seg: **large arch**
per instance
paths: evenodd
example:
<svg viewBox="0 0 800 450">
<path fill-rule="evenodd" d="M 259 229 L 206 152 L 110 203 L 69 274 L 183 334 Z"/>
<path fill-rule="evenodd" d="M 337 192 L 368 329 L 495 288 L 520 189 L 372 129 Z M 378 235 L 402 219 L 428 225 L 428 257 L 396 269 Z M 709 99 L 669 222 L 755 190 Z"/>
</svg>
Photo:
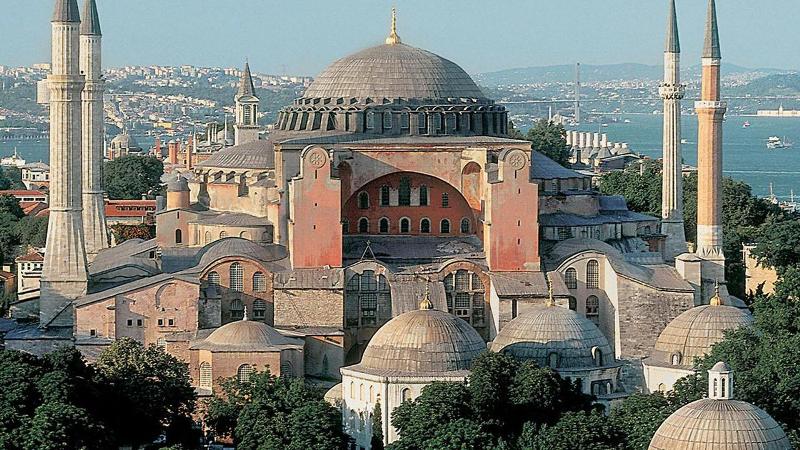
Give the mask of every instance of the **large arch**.
<svg viewBox="0 0 800 450">
<path fill-rule="evenodd" d="M 373 179 L 352 192 L 342 206 L 342 218 L 352 224 L 357 223 L 362 218 L 367 218 L 372 225 L 367 233 L 360 232 L 357 227 L 349 226 L 349 234 L 377 234 L 427 236 L 456 236 L 475 235 L 478 227 L 475 212 L 467 200 L 457 188 L 439 178 L 416 172 L 396 172 Z M 382 232 L 378 225 L 383 218 L 388 219 L 390 225 L 388 231 Z M 443 232 L 439 225 L 442 220 L 448 220 L 451 225 L 449 232 Z M 465 217 L 471 224 L 465 233 L 459 225 Z M 406 232 L 400 226 L 402 219 L 408 219 L 411 228 Z M 426 231 L 419 225 L 423 219 L 427 219 L 432 226 Z M 388 188 L 389 194 L 389 205 L 382 201 Z M 359 202 L 360 196 L 369 197 L 370 203 Z"/>
</svg>

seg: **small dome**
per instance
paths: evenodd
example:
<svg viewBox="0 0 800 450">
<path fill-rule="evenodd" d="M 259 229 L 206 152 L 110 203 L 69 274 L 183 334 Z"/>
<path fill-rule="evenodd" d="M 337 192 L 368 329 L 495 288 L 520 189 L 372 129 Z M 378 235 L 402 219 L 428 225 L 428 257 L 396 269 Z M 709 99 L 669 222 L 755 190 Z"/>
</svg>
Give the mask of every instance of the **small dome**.
<svg viewBox="0 0 800 450">
<path fill-rule="evenodd" d="M 471 367 L 473 359 L 486 349 L 486 344 L 474 328 L 465 321 L 446 312 L 430 309 L 421 309 L 404 313 L 390 320 L 377 331 L 367 346 L 360 363 L 351 369 L 356 370 L 390 372 L 397 374 L 426 374 L 468 371 Z"/>
<path fill-rule="evenodd" d="M 512 320 L 502 328 L 492 343 L 492 350 L 509 354 L 517 358 L 534 360 L 539 366 L 548 367 L 549 354 L 558 354 L 558 368 L 585 368 L 597 366 L 594 358 L 598 350 L 604 359 L 602 366 L 613 360 L 613 352 L 606 338 L 592 321 L 569 309 L 556 306 L 543 305 L 534 307 Z"/>
<path fill-rule="evenodd" d="M 784 432 L 774 419 L 761 409 L 746 402 L 735 400 L 718 400 L 705 398 L 685 405 L 667 418 L 657 430 L 649 446 L 649 450 L 680 450 L 699 449 L 754 450 L 791 450 L 792 446 Z"/>
<path fill-rule="evenodd" d="M 111 143 L 111 147 L 117 149 L 140 149 L 138 144 L 133 137 L 125 132 L 121 133 L 123 134 L 118 135 L 112 139 Z"/>
<path fill-rule="evenodd" d="M 183 176 L 178 176 L 172 181 L 167 184 L 167 192 L 187 192 L 190 190 L 186 178 L 182 177 Z"/>
<path fill-rule="evenodd" d="M 304 94 L 303 98 L 326 98 L 363 99 L 370 98 L 376 101 L 387 99 L 433 99 L 464 98 L 486 100 L 480 89 L 465 71 L 456 64 L 430 52 L 401 43 L 394 43 L 368 48 L 334 62 L 315 79 Z"/>
<path fill-rule="evenodd" d="M 302 346 L 301 342 L 296 339 L 289 338 L 282 335 L 276 330 L 265 323 L 246 319 L 226 324 L 216 329 L 205 339 L 192 346 L 195 349 L 226 352 L 246 352 L 273 351 L 294 346 Z"/>
<path fill-rule="evenodd" d="M 691 366 L 695 359 L 703 356 L 708 353 L 713 345 L 722 340 L 726 330 L 732 330 L 751 325 L 753 320 L 748 311 L 731 306 L 723 305 L 702 305 L 690 309 L 684 312 L 671 321 L 658 337 L 652 356 L 648 361 L 670 365 Z"/>
</svg>

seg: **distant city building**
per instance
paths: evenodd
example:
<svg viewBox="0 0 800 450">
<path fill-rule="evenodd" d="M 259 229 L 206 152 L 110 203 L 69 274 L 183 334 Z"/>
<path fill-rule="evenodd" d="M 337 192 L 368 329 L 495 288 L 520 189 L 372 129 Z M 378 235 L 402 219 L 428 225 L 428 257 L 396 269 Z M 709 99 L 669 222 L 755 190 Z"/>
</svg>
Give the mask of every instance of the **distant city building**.
<svg viewBox="0 0 800 450">
<path fill-rule="evenodd" d="M 26 163 L 25 159 L 21 158 L 18 154 L 15 147 L 13 155 L 0 159 L 0 166 L 7 167 L 13 167 L 22 168 Z"/>
<path fill-rule="evenodd" d="M 113 160 L 130 154 L 141 155 L 143 150 L 132 136 L 125 129 L 123 133 L 113 138 L 105 155 L 108 160 Z"/>
<path fill-rule="evenodd" d="M 48 164 L 41 162 L 36 162 L 23 165 L 21 168 L 21 180 L 27 189 L 32 190 L 49 190 L 50 182 L 50 167 Z"/>
<path fill-rule="evenodd" d="M 757 116 L 768 117 L 800 117 L 800 110 L 786 110 L 782 105 L 776 110 L 757 110 Z"/>
</svg>

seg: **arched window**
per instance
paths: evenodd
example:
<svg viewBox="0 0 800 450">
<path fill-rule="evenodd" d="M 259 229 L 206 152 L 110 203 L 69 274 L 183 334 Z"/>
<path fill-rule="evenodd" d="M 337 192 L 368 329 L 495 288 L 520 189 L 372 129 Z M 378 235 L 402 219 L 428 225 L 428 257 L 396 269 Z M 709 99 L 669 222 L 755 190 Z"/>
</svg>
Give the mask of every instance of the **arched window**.
<svg viewBox="0 0 800 450">
<path fill-rule="evenodd" d="M 374 129 L 375 125 L 375 114 L 373 111 L 369 111 L 366 115 L 366 128 L 372 130 L 370 129 Z"/>
<path fill-rule="evenodd" d="M 440 233 L 443 234 L 449 234 L 450 232 L 450 223 L 448 219 L 442 219 L 440 223 Z"/>
<path fill-rule="evenodd" d="M 374 403 L 374 388 L 371 384 L 369 387 L 369 401 L 370 403 Z"/>
<path fill-rule="evenodd" d="M 593 321 L 596 325 L 599 321 L 599 297 L 592 295 L 587 298 L 585 312 L 586 310 L 586 317 Z"/>
<path fill-rule="evenodd" d="M 675 353 L 671 355 L 671 361 L 672 365 L 680 365 L 681 363 L 681 354 L 679 353 Z"/>
<path fill-rule="evenodd" d="M 211 233 L 210 231 L 206 231 L 204 235 L 205 239 L 205 243 L 209 243 L 210 242 L 212 238 L 211 237 Z"/>
<path fill-rule="evenodd" d="M 599 288 L 599 264 L 597 260 L 590 260 L 587 264 L 586 284 L 587 288 L 591 289 L 595 289 Z"/>
<path fill-rule="evenodd" d="M 379 232 L 382 233 L 387 233 L 389 232 L 389 228 L 390 222 L 389 224 L 389 219 L 384 217 L 380 219 L 379 224 Z"/>
<path fill-rule="evenodd" d="M 713 380 L 713 397 L 717 397 L 718 395 L 718 380 L 719 379 L 715 378 Z"/>
<path fill-rule="evenodd" d="M 235 291 L 239 292 L 243 292 L 243 269 L 241 263 L 235 262 L 231 264 L 229 271 L 230 273 L 230 288 Z"/>
<path fill-rule="evenodd" d="M 248 383 L 253 372 L 253 367 L 248 364 L 242 364 L 237 371 L 237 378 L 240 383 Z"/>
<path fill-rule="evenodd" d="M 380 205 L 383 206 L 389 206 L 390 204 L 390 189 L 388 185 L 383 185 L 380 189 Z"/>
<path fill-rule="evenodd" d="M 468 218 L 462 218 L 460 226 L 460 230 L 462 234 L 469 234 L 470 232 L 470 222 Z"/>
<path fill-rule="evenodd" d="M 723 397 L 723 399 L 726 395 L 726 380 L 727 379 L 723 378 L 721 380 L 721 397 Z"/>
<path fill-rule="evenodd" d="M 422 218 L 420 222 L 420 232 L 424 234 L 426 234 L 430 233 L 431 226 L 430 221 L 428 218 Z"/>
<path fill-rule="evenodd" d="M 266 312 L 267 306 L 265 301 L 260 299 L 256 299 L 253 304 L 253 319 L 264 319 L 266 316 Z"/>
<path fill-rule="evenodd" d="M 267 288 L 266 287 L 266 278 L 263 272 L 255 272 L 253 276 L 253 281 L 252 279 L 253 287 L 253 292 L 265 292 Z"/>
<path fill-rule="evenodd" d="M 368 209 L 369 207 L 369 194 L 363 191 L 359 193 L 358 200 L 359 208 L 362 209 Z"/>
<path fill-rule="evenodd" d="M 604 363 L 602 350 L 600 350 L 600 349 L 596 347 L 592 349 L 592 354 L 594 361 L 595 365 L 599 367 L 602 367 Z"/>
<path fill-rule="evenodd" d="M 294 377 L 294 371 L 292 363 L 289 361 L 285 361 L 280 364 L 280 376 L 284 378 Z"/>
<path fill-rule="evenodd" d="M 577 300 L 575 297 L 571 296 L 568 299 L 569 309 L 575 311 L 577 311 Z"/>
<path fill-rule="evenodd" d="M 224 238 L 228 236 L 226 231 L 221 231 L 219 235 L 220 239 Z"/>
<path fill-rule="evenodd" d="M 212 388 L 212 365 L 208 362 L 205 361 L 200 364 L 199 383 L 200 387 L 205 388 Z"/>
<path fill-rule="evenodd" d="M 559 356 L 556 352 L 552 352 L 548 354 L 548 367 L 552 369 L 555 369 L 559 367 Z"/>
<path fill-rule="evenodd" d="M 369 231 L 369 222 L 367 218 L 363 217 L 359 219 L 358 228 L 359 233 L 368 233 Z"/>
<path fill-rule="evenodd" d="M 359 401 L 363 401 L 364 399 L 364 392 L 365 392 L 363 383 L 362 385 L 361 383 L 359 386 L 359 392 L 358 399 Z"/>
<path fill-rule="evenodd" d="M 349 220 L 346 218 L 342 218 L 341 222 L 342 226 L 342 233 L 344 234 L 348 234 L 349 232 Z"/>
<path fill-rule="evenodd" d="M 448 312 L 465 320 L 475 326 L 484 326 L 485 298 L 485 288 L 478 274 L 461 269 L 447 275 L 444 279 L 444 283 Z"/>
<path fill-rule="evenodd" d="M 350 386 L 350 397 L 351 399 L 355 399 L 355 386 L 354 382 L 351 381 Z M 351 411 L 351 413 L 352 413 L 354 414 L 355 413 Z"/>
<path fill-rule="evenodd" d="M 243 319 L 244 313 L 244 305 L 240 299 L 235 299 L 231 301 L 229 309 L 230 317 L 233 320 L 239 320 Z"/>
<path fill-rule="evenodd" d="M 219 288 L 220 285 L 220 276 L 218 272 L 214 271 L 208 273 L 207 278 L 209 284 Z"/>
<path fill-rule="evenodd" d="M 658 391 L 663 393 L 666 392 L 666 385 L 664 383 L 660 383 L 658 386 Z"/>
<path fill-rule="evenodd" d="M 410 219 L 406 218 L 401 218 L 400 223 L 400 232 L 403 233 L 409 233 L 410 231 Z"/>
<path fill-rule="evenodd" d="M 180 229 L 176 229 L 175 232 L 175 242 L 179 244 L 180 243 L 182 243 L 182 232 Z"/>
<path fill-rule="evenodd" d="M 348 282 L 346 289 L 346 301 L 345 310 L 346 322 L 348 326 L 369 325 L 378 325 L 378 313 L 380 308 L 380 319 L 388 319 L 391 311 L 391 295 L 388 283 L 384 275 L 377 274 L 371 270 L 366 270 L 362 273 L 354 275 Z"/>
<path fill-rule="evenodd" d="M 401 206 L 409 206 L 411 198 L 411 183 L 409 177 L 401 177 L 399 182 L 398 197 L 398 204 Z"/>
<path fill-rule="evenodd" d="M 568 289 L 577 289 L 577 272 L 575 268 L 569 267 L 565 272 L 565 284 Z"/>
<path fill-rule="evenodd" d="M 410 400 L 411 400 L 411 390 L 408 388 L 404 388 L 401 392 L 401 401 L 404 402 Z"/>
<path fill-rule="evenodd" d="M 428 199 L 428 187 L 425 185 L 420 185 L 419 192 L 419 205 L 422 206 L 427 206 L 429 202 Z"/>
<path fill-rule="evenodd" d="M 449 206 L 449 197 L 448 193 L 444 192 L 441 196 L 441 207 L 444 208 L 448 208 Z"/>
</svg>

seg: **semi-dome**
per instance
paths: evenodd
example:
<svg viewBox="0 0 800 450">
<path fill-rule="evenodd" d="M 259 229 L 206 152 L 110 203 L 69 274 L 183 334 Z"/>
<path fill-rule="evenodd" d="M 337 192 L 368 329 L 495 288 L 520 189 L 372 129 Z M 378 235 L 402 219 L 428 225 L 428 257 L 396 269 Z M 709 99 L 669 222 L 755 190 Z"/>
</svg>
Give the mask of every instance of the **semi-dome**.
<svg viewBox="0 0 800 450">
<path fill-rule="evenodd" d="M 734 380 L 732 371 L 725 363 L 719 362 L 708 371 L 709 379 L 708 398 L 701 399 L 685 405 L 667 418 L 657 430 L 649 445 L 649 450 L 696 450 L 715 449 L 738 450 L 788 450 L 792 447 L 785 433 L 775 420 L 763 410 L 749 403 L 733 399 Z"/>
<path fill-rule="evenodd" d="M 363 50 L 334 62 L 315 79 L 304 94 L 305 98 L 323 98 L 365 99 L 370 98 L 376 101 L 384 99 L 484 99 L 483 93 L 467 73 L 456 64 L 431 52 L 400 43 L 380 45 Z"/>
<path fill-rule="evenodd" d="M 226 324 L 218 328 L 203 340 L 193 345 L 192 349 L 209 350 L 215 352 L 244 352 L 273 351 L 298 346 L 302 348 L 302 344 L 299 340 L 283 336 L 277 330 L 262 322 L 245 319 Z"/>
<path fill-rule="evenodd" d="M 709 352 L 712 346 L 723 339 L 725 331 L 732 330 L 751 325 L 753 321 L 751 314 L 746 310 L 723 304 L 720 295 L 716 294 L 712 299 L 709 305 L 703 305 L 692 308 L 684 312 L 671 321 L 659 336 L 656 342 L 652 356 L 648 360 L 648 364 L 655 364 L 690 367 L 696 358 L 702 357 Z"/>
<path fill-rule="evenodd" d="M 360 363 L 350 368 L 356 371 L 399 374 L 443 374 L 468 371 L 471 367 L 473 359 L 486 349 L 486 344 L 474 328 L 465 321 L 446 312 L 423 307 L 423 309 L 406 312 L 394 318 L 381 327 L 372 338 L 365 350 Z"/>
<path fill-rule="evenodd" d="M 512 320 L 502 328 L 492 343 L 491 350 L 509 354 L 520 359 L 531 359 L 542 367 L 555 365 L 560 369 L 573 369 L 594 367 L 607 365 L 613 358 L 613 352 L 606 338 L 592 321 L 569 309 L 548 304 L 534 307 Z M 551 361 L 552 355 L 556 355 L 556 361 Z"/>
</svg>

